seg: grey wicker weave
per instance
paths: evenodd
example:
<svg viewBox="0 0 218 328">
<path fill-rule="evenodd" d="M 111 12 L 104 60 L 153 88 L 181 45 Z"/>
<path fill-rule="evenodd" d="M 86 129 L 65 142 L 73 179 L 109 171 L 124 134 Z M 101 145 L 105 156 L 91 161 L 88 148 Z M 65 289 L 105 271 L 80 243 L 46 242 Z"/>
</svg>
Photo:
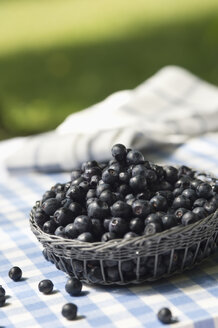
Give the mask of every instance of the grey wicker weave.
<svg viewBox="0 0 218 328">
<path fill-rule="evenodd" d="M 106 242 L 87 243 L 71 239 L 66 239 L 57 236 L 44 233 L 38 226 L 34 219 L 34 213 L 37 207 L 37 205 L 32 208 L 30 219 L 30 225 L 33 232 L 44 247 L 44 254 L 47 260 L 55 264 L 57 268 L 87 283 L 105 285 L 124 285 L 132 283 L 137 284 L 142 282 L 155 280 L 175 274 L 191 268 L 213 253 L 216 249 L 218 232 L 218 210 L 204 219 L 187 226 L 178 226 L 154 235 L 137 237 L 128 240 L 116 239 Z"/>
</svg>

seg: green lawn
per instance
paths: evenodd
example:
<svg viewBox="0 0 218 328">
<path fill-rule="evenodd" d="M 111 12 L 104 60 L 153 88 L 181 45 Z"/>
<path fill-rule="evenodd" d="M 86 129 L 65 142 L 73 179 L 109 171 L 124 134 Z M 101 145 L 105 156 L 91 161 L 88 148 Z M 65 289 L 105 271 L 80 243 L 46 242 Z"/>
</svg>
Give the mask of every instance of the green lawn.
<svg viewBox="0 0 218 328">
<path fill-rule="evenodd" d="M 183 66 L 211 82 L 218 85 L 218 0 L 185 0 L 181 1 L 169 0 L 157 0 L 153 1 L 139 0 L 130 1 L 118 0 L 39 0 L 35 1 L 31 0 L 0 0 L 0 138 L 36 133 L 54 128 L 70 113 L 80 110 L 101 100 L 114 91 L 134 87 L 165 65 L 174 64 Z"/>
</svg>

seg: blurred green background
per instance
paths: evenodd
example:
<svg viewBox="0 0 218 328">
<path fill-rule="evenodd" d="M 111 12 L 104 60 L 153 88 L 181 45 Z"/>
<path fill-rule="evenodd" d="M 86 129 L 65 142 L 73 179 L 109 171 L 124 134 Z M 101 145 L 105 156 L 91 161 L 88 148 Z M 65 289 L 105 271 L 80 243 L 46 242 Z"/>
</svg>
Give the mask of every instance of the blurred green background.
<svg viewBox="0 0 218 328">
<path fill-rule="evenodd" d="M 36 0 L 0 0 L 0 139 L 21 135 L 26 135 L 40 132 L 55 128 L 68 114 L 85 108 L 103 99 L 114 91 L 135 87 L 162 67 L 169 64 L 180 65 L 212 83 L 218 84 L 218 0 L 212 0 L 133 0 Z"/>
</svg>

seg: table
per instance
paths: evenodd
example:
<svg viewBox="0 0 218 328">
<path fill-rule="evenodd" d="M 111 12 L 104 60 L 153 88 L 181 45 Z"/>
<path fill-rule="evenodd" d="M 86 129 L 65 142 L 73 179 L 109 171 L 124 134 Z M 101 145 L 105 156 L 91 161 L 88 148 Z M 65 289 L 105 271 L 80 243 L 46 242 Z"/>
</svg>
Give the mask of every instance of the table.
<svg viewBox="0 0 218 328">
<path fill-rule="evenodd" d="M 213 255 L 196 268 L 183 274 L 158 282 L 128 287 L 91 287 L 84 284 L 82 296 L 72 297 L 66 293 L 64 287 L 66 280 L 66 275 L 44 259 L 41 246 L 30 230 L 28 220 L 30 209 L 46 190 L 57 182 L 65 182 L 69 180 L 69 174 L 65 173 L 53 174 L 27 173 L 12 176 L 5 182 L 0 184 L 0 282 L 6 290 L 7 298 L 6 305 L 0 308 L 0 328 L 30 328 L 44 327 L 49 328 L 76 327 L 104 327 L 137 328 L 141 327 L 156 328 L 166 326 L 158 321 L 156 314 L 161 307 L 165 306 L 169 307 L 178 320 L 172 327 L 199 328 L 209 328 L 218 327 L 218 254 Z M 195 166 L 198 165 L 217 174 L 218 160 L 216 151 L 218 144 L 218 138 L 208 139 L 201 138 L 181 147 L 174 154 L 158 153 L 159 161 L 177 164 L 183 163 Z M 78 319 L 74 321 L 67 321 L 61 314 L 61 307 L 68 302 L 72 302 L 78 305 Z M 51 279 L 54 284 L 54 292 L 50 295 L 43 295 L 38 290 L 38 282 L 43 279 Z M 23 280 L 14 283 L 8 276 L 9 269 L 16 265 L 23 269 Z M 205 156 L 205 149 L 211 152 L 212 156 Z M 202 143 L 208 145 L 203 148 Z"/>
</svg>

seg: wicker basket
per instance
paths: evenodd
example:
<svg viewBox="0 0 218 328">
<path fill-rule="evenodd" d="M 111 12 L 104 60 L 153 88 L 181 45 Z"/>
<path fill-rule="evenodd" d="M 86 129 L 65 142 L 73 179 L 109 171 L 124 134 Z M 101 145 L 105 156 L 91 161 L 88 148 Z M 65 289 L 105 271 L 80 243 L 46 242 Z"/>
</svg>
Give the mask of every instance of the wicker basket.
<svg viewBox="0 0 218 328">
<path fill-rule="evenodd" d="M 126 285 L 132 283 L 137 284 L 142 282 L 155 280 L 175 274 L 191 268 L 213 253 L 216 249 L 218 233 L 218 210 L 204 219 L 185 227 L 178 226 L 165 231 L 151 236 L 141 236 L 127 240 L 117 239 L 106 242 L 87 243 L 47 234 L 42 231 L 36 223 L 34 219 L 34 213 L 37 207 L 37 205 L 32 208 L 30 219 L 30 225 L 33 232 L 44 247 L 44 254 L 45 258 L 55 264 L 57 268 L 72 276 L 74 276 L 87 283 L 105 285 Z"/>
</svg>

